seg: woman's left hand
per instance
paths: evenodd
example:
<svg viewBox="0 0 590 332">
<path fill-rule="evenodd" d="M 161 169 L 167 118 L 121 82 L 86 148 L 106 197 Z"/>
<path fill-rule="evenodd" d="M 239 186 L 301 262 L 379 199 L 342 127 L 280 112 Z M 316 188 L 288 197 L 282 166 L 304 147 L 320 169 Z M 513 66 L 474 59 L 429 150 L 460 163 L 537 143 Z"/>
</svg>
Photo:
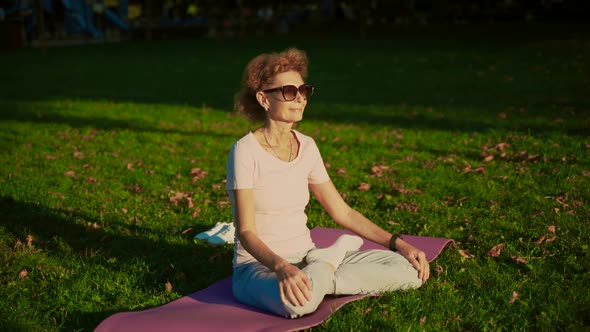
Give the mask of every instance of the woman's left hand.
<svg viewBox="0 0 590 332">
<path fill-rule="evenodd" d="M 424 282 L 429 278 L 430 274 L 430 268 L 428 260 L 427 260 L 424 252 L 420 250 L 408 243 L 399 241 L 403 243 L 396 245 L 397 250 L 411 263 L 418 272 L 418 277 Z"/>
</svg>

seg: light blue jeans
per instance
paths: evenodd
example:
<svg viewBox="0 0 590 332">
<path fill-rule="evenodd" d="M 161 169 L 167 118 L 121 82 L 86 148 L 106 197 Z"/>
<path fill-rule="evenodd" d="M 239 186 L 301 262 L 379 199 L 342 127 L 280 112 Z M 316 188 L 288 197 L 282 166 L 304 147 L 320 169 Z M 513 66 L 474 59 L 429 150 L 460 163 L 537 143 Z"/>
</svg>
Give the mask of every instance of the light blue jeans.
<svg viewBox="0 0 590 332">
<path fill-rule="evenodd" d="M 312 283 L 312 299 L 303 306 L 295 306 L 289 303 L 285 304 L 281 301 L 276 274 L 259 262 L 243 264 L 234 268 L 233 273 L 233 294 L 238 301 L 273 313 L 288 318 L 296 318 L 314 312 L 326 295 L 378 294 L 383 292 L 421 287 L 422 282 L 418 277 L 418 272 L 405 257 L 395 252 L 387 250 L 359 250 L 348 252 L 343 261 L 336 271 L 326 263 L 321 262 L 309 264 L 305 264 L 305 254 L 284 258 L 289 262 L 297 266 L 305 272 Z"/>
</svg>

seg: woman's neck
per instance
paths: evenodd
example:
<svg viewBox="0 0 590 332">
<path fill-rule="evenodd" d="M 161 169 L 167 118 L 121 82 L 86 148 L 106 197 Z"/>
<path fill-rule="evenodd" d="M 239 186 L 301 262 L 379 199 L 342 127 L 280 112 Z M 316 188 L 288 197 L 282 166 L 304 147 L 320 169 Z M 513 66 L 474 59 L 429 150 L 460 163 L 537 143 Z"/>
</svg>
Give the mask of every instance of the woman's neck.
<svg viewBox="0 0 590 332">
<path fill-rule="evenodd" d="M 264 135 L 265 135 L 273 142 L 279 143 L 282 142 L 288 142 L 292 137 L 291 131 L 292 125 L 290 124 L 284 124 L 284 125 L 272 123 L 273 122 L 267 122 L 261 129 Z"/>
</svg>

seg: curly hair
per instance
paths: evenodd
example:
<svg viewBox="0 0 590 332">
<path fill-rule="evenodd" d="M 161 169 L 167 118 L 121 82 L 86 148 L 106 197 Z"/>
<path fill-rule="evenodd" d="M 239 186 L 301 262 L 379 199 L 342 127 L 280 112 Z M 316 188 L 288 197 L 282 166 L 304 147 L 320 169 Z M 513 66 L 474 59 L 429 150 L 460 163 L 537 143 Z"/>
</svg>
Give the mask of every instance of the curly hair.
<svg viewBox="0 0 590 332">
<path fill-rule="evenodd" d="M 280 73 L 291 71 L 295 71 L 299 73 L 305 81 L 308 71 L 308 60 L 305 52 L 295 48 L 290 48 L 278 53 L 264 53 L 257 56 L 250 61 L 245 69 L 242 84 L 242 89 L 236 94 L 234 106 L 237 112 L 256 122 L 266 120 L 266 112 L 256 98 L 256 93 L 261 89 L 264 84 L 271 84 L 274 76 Z"/>
</svg>

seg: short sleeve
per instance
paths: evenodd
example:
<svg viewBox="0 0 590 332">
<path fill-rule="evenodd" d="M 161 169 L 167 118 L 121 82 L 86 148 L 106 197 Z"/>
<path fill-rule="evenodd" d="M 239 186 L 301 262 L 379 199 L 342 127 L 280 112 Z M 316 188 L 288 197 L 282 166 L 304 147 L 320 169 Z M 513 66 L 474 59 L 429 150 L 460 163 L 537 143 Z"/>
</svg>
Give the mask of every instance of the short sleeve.
<svg viewBox="0 0 590 332">
<path fill-rule="evenodd" d="M 229 154 L 227 165 L 227 180 L 226 187 L 228 190 L 243 189 L 251 189 L 254 185 L 254 180 L 255 164 L 254 159 L 247 146 L 243 141 L 237 141 L 232 147 Z"/>
<path fill-rule="evenodd" d="M 311 144 L 310 149 L 314 155 L 314 160 L 311 171 L 308 177 L 308 182 L 311 184 L 318 184 L 328 182 L 330 178 L 325 167 L 324 163 L 319 150 L 317 146 L 313 140 L 312 140 Z"/>
</svg>

